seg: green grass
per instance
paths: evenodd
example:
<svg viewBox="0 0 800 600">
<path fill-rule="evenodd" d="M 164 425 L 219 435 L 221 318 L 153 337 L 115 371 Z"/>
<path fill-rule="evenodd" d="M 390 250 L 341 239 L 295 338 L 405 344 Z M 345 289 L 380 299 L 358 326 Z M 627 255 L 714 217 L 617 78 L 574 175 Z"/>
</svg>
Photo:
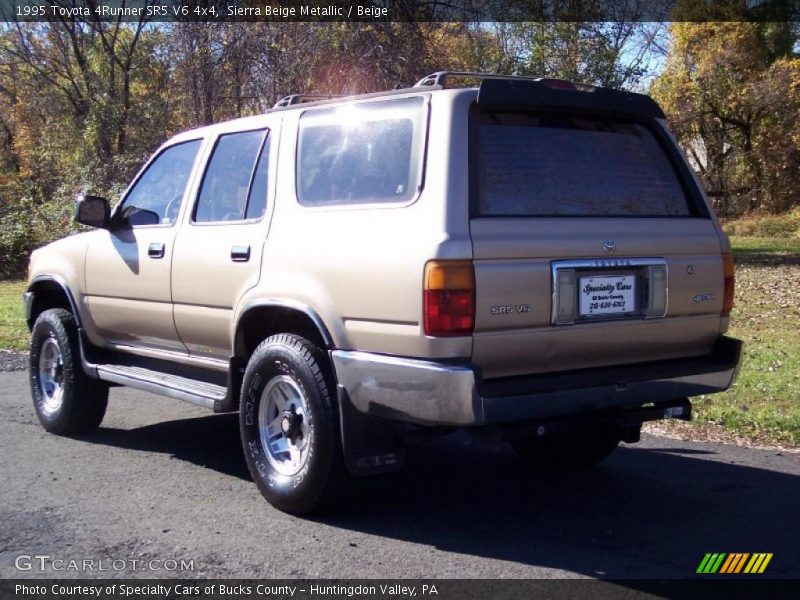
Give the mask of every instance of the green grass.
<svg viewBox="0 0 800 600">
<path fill-rule="evenodd" d="M 25 287 L 25 283 L 21 281 L 0 281 L 0 350 L 26 350 L 28 345 L 28 333 L 24 318 L 22 299 L 21 295 Z"/>
<path fill-rule="evenodd" d="M 800 238 L 732 237 L 732 244 L 737 265 L 736 305 L 732 314 L 729 334 L 745 341 L 744 359 L 737 382 L 728 392 L 695 398 L 695 423 L 715 423 L 746 437 L 796 446 L 800 446 Z M 23 350 L 27 348 L 28 336 L 24 321 L 21 294 L 24 288 L 24 282 L 0 282 L 0 349 Z"/>
<path fill-rule="evenodd" d="M 800 263 L 800 238 L 778 237 L 745 237 L 731 236 L 731 242 L 737 263 L 742 265 L 757 264 L 766 264 L 781 265 L 789 263 L 796 264 Z"/>
<path fill-rule="evenodd" d="M 745 342 L 744 357 L 737 382 L 728 392 L 697 398 L 695 404 L 695 422 L 718 424 L 743 436 L 796 446 L 800 444 L 800 240 L 791 238 L 757 238 L 733 237 L 731 241 L 737 266 L 735 307 L 732 313 L 729 334 Z"/>
</svg>

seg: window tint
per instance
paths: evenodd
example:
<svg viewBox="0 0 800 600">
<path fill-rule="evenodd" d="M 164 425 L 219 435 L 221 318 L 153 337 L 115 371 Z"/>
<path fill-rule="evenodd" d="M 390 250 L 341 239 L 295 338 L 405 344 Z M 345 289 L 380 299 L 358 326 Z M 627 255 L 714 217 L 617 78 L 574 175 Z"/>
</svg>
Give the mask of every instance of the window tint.
<svg viewBox="0 0 800 600">
<path fill-rule="evenodd" d="M 242 220 L 245 216 L 249 188 L 259 150 L 264 134 L 264 130 L 258 130 L 222 135 L 217 142 L 203 179 L 194 215 L 194 222 L 208 222 Z"/>
<path fill-rule="evenodd" d="M 667 156 L 651 132 L 644 125 L 601 119 L 537 115 L 525 113 L 485 113 L 477 117 L 475 164 L 479 213 L 485 215 L 531 216 L 686 216 L 691 214 L 690 206 L 679 180 Z"/>
<path fill-rule="evenodd" d="M 420 179 L 423 112 L 424 100 L 420 97 L 343 106 L 335 109 L 307 111 L 300 120 L 297 181 L 297 192 L 300 203 L 307 206 L 392 202 L 402 202 L 411 199 L 417 191 Z"/>
<path fill-rule="evenodd" d="M 174 223 L 179 211 L 181 202 L 196 156 L 201 144 L 201 140 L 195 140 L 166 148 L 150 165 L 137 181 L 124 200 L 120 212 L 130 225 L 169 224 Z"/>
<path fill-rule="evenodd" d="M 246 219 L 252 219 L 259 218 L 264 215 L 267 203 L 268 185 L 268 169 L 270 140 L 269 136 L 264 142 L 254 175 L 248 199 L 246 211 Z"/>
</svg>

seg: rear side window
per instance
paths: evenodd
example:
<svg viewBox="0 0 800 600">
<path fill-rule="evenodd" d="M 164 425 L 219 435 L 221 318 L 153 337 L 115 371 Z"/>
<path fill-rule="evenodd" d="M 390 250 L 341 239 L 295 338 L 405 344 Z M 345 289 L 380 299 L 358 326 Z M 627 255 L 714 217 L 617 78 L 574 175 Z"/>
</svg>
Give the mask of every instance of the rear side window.
<svg viewBox="0 0 800 600">
<path fill-rule="evenodd" d="M 265 135 L 265 129 L 227 134 L 220 136 L 215 146 L 203 179 L 195 210 L 194 221 L 199 223 L 208 222 L 233 221 L 260 217 L 263 213 L 266 202 L 266 165 L 261 165 L 259 158 Z M 260 176 L 264 181 L 254 181 L 254 175 L 257 180 Z M 253 202 L 253 209 L 249 209 L 249 202 Z M 263 166 L 259 174 L 257 166 Z M 268 144 L 263 144 L 266 149 L 268 154 Z"/>
<path fill-rule="evenodd" d="M 257 219 L 264 215 L 266 210 L 267 200 L 268 161 L 269 157 L 270 140 L 268 136 L 263 145 L 256 167 L 248 198 L 245 217 L 247 219 Z"/>
<path fill-rule="evenodd" d="M 299 202 L 305 206 L 321 206 L 351 204 L 396 203 L 408 201 L 415 195 L 420 183 L 423 137 L 423 97 L 342 106 L 333 109 L 317 110 L 305 112 L 300 121 L 297 169 L 297 193 Z"/>
<path fill-rule="evenodd" d="M 521 113 L 490 112 L 476 114 L 473 121 L 472 150 L 477 211 L 484 216 L 685 216 L 692 215 L 691 206 L 670 160 L 651 131 L 641 124 L 607 119 Z"/>
</svg>

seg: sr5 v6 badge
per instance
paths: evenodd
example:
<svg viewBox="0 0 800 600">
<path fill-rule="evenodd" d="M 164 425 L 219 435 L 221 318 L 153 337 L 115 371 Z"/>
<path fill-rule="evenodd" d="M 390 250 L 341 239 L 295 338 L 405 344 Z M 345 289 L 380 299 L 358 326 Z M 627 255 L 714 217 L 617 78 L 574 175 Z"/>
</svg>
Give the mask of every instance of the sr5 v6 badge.
<svg viewBox="0 0 800 600">
<path fill-rule="evenodd" d="M 531 311 L 531 307 L 526 304 L 517 304 L 515 305 L 494 305 L 490 306 L 490 313 L 493 315 L 499 315 L 515 313 L 528 313 Z"/>
</svg>

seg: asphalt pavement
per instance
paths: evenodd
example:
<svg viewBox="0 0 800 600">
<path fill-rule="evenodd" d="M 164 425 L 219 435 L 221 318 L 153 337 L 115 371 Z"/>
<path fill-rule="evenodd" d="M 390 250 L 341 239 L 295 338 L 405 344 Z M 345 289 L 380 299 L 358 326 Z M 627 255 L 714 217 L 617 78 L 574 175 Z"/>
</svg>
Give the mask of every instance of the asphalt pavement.
<svg viewBox="0 0 800 600">
<path fill-rule="evenodd" d="M 525 467 L 507 447 L 487 448 L 474 444 L 464 435 L 409 449 L 407 470 L 397 474 L 361 480 L 351 486 L 346 504 L 336 513 L 313 519 L 293 518 L 274 509 L 264 501 L 249 478 L 239 445 L 236 415 L 215 415 L 178 401 L 121 388 L 112 390 L 108 412 L 100 431 L 79 440 L 49 435 L 38 424 L 32 406 L 25 372 L 0 373 L 0 577 L 128 577 L 189 576 L 217 577 L 546 578 L 558 577 L 691 578 L 706 552 L 772 552 L 774 556 L 763 576 L 800 578 L 800 454 L 645 436 L 640 444 L 623 447 L 589 473 L 567 477 L 543 476 Z M 46 569 L 17 570 L 20 556 L 48 555 Z M 69 570 L 70 561 L 94 560 L 97 573 Z M 167 571 L 171 560 L 192 561 L 190 572 Z M 155 558 L 162 571 L 142 570 L 143 566 Z"/>
</svg>

